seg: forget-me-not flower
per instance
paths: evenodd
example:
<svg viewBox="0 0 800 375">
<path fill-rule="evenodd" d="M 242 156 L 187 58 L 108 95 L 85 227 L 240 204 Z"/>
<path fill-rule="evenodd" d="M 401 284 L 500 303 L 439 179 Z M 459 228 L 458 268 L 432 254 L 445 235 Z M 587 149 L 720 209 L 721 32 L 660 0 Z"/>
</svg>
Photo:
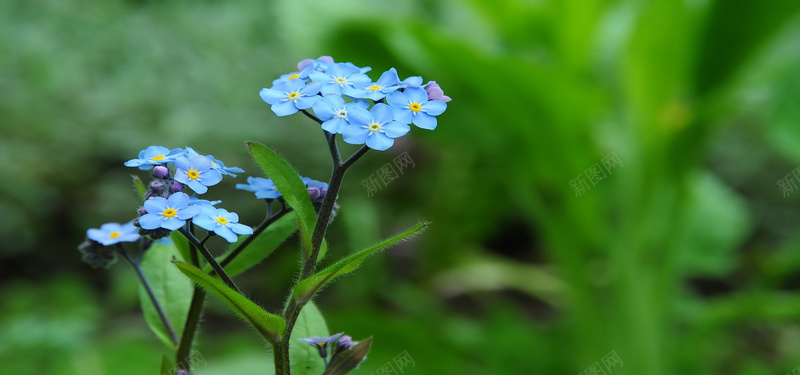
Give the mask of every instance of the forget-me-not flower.
<svg viewBox="0 0 800 375">
<path fill-rule="evenodd" d="M 142 229 L 151 230 L 162 228 L 170 230 L 176 230 L 185 224 L 186 220 L 190 219 L 199 213 L 200 207 L 191 205 L 189 195 L 181 192 L 173 193 L 169 198 L 156 197 L 149 199 L 144 202 L 144 208 L 147 213 L 138 219 L 139 224 Z"/>
<path fill-rule="evenodd" d="M 208 191 L 208 186 L 212 186 L 218 183 L 222 180 L 222 174 L 217 170 L 212 167 L 213 163 L 210 158 L 202 155 L 196 155 L 190 159 L 183 156 L 178 157 L 175 162 L 176 171 L 174 179 L 179 182 L 184 184 L 200 195 Z"/>
<path fill-rule="evenodd" d="M 353 102 L 346 103 L 342 97 L 337 95 L 325 95 L 322 100 L 317 101 L 312 108 L 316 116 L 324 122 L 321 125 L 322 129 L 334 134 L 339 133 L 349 124 L 347 114 L 352 108 L 360 108 L 364 109 L 368 108 L 369 104 L 366 100 L 357 100 Z"/>
<path fill-rule="evenodd" d="M 350 124 L 342 132 L 344 142 L 352 144 L 364 144 L 373 149 L 381 151 L 388 149 L 394 144 L 394 138 L 402 136 L 410 131 L 410 127 L 407 125 L 394 120 L 394 112 L 390 106 L 382 103 L 378 103 L 369 111 L 359 108 L 355 108 L 348 113 Z"/>
<path fill-rule="evenodd" d="M 408 88 L 403 91 L 395 91 L 388 95 L 386 99 L 394 110 L 395 115 L 395 119 L 399 122 L 407 124 L 412 123 L 421 128 L 431 130 L 435 129 L 437 125 L 437 121 L 435 117 L 444 112 L 447 106 L 445 102 L 440 100 L 429 100 L 428 94 L 423 88 Z"/>
<path fill-rule="evenodd" d="M 295 113 L 299 110 L 303 110 L 311 108 L 315 102 L 321 98 L 318 94 L 322 83 L 314 82 L 307 84 L 303 80 L 295 79 L 269 89 L 264 88 L 260 91 L 259 95 L 266 103 L 271 104 L 271 109 L 277 116 L 287 116 Z"/>
<path fill-rule="evenodd" d="M 133 225 L 133 222 L 129 222 L 124 224 L 114 223 L 108 223 L 104 224 L 98 229 L 89 229 L 86 237 L 105 246 L 109 246 L 121 242 L 132 242 L 137 241 L 140 237 L 137 227 Z"/>
<path fill-rule="evenodd" d="M 317 71 L 310 73 L 309 77 L 312 81 L 322 83 L 320 91 L 322 95 L 342 95 L 343 89 L 352 89 L 363 86 L 371 82 L 370 78 L 365 74 L 361 73 L 360 69 L 356 66 L 343 63 L 338 63 L 332 65 L 323 72 Z"/>
<path fill-rule="evenodd" d="M 253 233 L 253 229 L 243 224 L 238 223 L 238 214 L 229 212 L 224 209 L 219 209 L 207 206 L 203 206 L 198 214 L 191 220 L 194 224 L 202 228 L 215 233 L 230 243 L 234 243 L 238 239 L 238 235 L 245 235 Z"/>
<path fill-rule="evenodd" d="M 173 162 L 176 158 L 184 153 L 184 149 L 176 148 L 171 150 L 162 146 L 153 146 L 148 147 L 144 150 L 140 151 L 137 159 L 132 159 L 124 163 L 125 166 L 130 167 L 137 167 L 141 170 L 147 170 L 151 169 L 155 166 Z"/>
<path fill-rule="evenodd" d="M 342 89 L 343 94 L 356 98 L 362 98 L 369 99 L 376 101 L 386 97 L 387 94 L 401 88 L 399 77 L 395 68 L 392 68 L 382 74 L 381 76 L 376 82 L 368 83 L 362 86 L 354 88 L 348 88 L 346 87 Z"/>
<path fill-rule="evenodd" d="M 237 184 L 236 189 L 248 191 L 255 193 L 256 197 L 260 199 L 276 199 L 282 196 L 281 195 L 274 183 L 271 179 L 258 177 L 248 177 L 247 180 L 248 184 Z"/>
</svg>

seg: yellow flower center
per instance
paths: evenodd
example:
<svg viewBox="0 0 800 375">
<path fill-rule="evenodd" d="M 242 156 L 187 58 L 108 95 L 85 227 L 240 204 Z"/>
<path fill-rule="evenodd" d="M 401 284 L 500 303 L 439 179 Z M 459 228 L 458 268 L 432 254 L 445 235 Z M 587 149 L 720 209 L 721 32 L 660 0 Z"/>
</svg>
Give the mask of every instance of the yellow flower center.
<svg viewBox="0 0 800 375">
<path fill-rule="evenodd" d="M 292 101 L 296 100 L 301 96 L 299 92 L 292 92 L 288 94 L 288 99 Z"/>
<path fill-rule="evenodd" d="M 160 161 L 166 158 L 165 157 L 164 155 L 158 155 L 151 158 L 152 161 Z"/>
<path fill-rule="evenodd" d="M 298 78 L 299 76 L 299 74 L 297 73 L 293 73 L 293 74 L 289 76 L 288 80 L 292 80 Z"/>
<path fill-rule="evenodd" d="M 418 112 L 422 109 L 420 104 L 418 103 L 411 103 L 409 106 L 410 110 L 414 112 Z"/>
<path fill-rule="evenodd" d="M 377 85 L 373 85 L 369 87 L 369 90 L 372 91 L 376 91 L 381 89 L 381 86 Z"/>
<path fill-rule="evenodd" d="M 109 234 L 109 238 L 113 239 L 118 237 L 121 236 L 121 232 L 117 231 L 115 231 Z"/>
<path fill-rule="evenodd" d="M 336 77 L 335 79 L 334 77 L 334 82 L 340 85 L 343 85 L 347 83 L 347 79 L 343 77 Z"/>
<path fill-rule="evenodd" d="M 220 216 L 219 218 L 218 216 L 216 220 L 219 225 L 223 225 L 223 226 L 227 225 L 229 221 L 225 218 Z"/>
<path fill-rule="evenodd" d="M 192 169 L 188 171 L 187 170 L 187 175 L 190 179 L 195 180 L 199 178 L 200 174 L 197 170 Z"/>
<path fill-rule="evenodd" d="M 167 208 L 162 212 L 162 216 L 169 218 L 175 217 L 177 214 L 177 210 L 176 210 L 172 208 Z"/>
<path fill-rule="evenodd" d="M 381 125 L 377 123 L 372 123 L 368 125 L 370 132 L 377 132 L 381 130 Z"/>
</svg>

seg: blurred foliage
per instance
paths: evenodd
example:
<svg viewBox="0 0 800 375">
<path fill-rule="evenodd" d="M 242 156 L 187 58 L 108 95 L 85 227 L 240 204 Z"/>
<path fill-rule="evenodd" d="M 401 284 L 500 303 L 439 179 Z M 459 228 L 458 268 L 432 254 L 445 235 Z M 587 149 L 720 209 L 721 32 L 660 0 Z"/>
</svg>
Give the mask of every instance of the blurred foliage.
<svg viewBox="0 0 800 375">
<path fill-rule="evenodd" d="M 374 68 L 373 76 L 394 65 L 403 77 L 418 75 L 438 81 L 453 100 L 434 133 L 416 129 L 385 153 L 373 153 L 348 173 L 340 200 L 342 208 L 329 234 L 332 260 L 425 218 L 435 223 L 426 234 L 366 262 L 358 272 L 326 290 L 318 301 L 332 332 L 346 331 L 355 338 L 375 337 L 369 357 L 357 373 L 369 374 L 406 350 L 415 361 L 411 374 L 577 373 L 615 350 L 625 364 L 615 374 L 784 374 L 799 365 L 800 325 L 800 250 L 798 193 L 784 198 L 775 183 L 800 165 L 800 3 L 787 0 L 605 0 L 469 0 L 209 2 L 209 1 L 0 1 L 0 167 L 5 183 L 0 184 L 0 362 L 3 372 L 53 374 L 143 374 L 157 371 L 161 350 L 139 314 L 134 274 L 120 263 L 107 272 L 83 265 L 75 248 L 88 228 L 133 217 L 137 201 L 122 163 L 148 145 L 189 146 L 251 171 L 259 170 L 247 155 L 244 140 L 262 141 L 282 152 L 304 175 L 323 180 L 330 171 L 323 137 L 306 118 L 276 118 L 255 94 L 302 58 L 326 55 Z M 211 300 L 197 349 L 208 362 L 201 374 L 246 373 L 269 363 L 258 339 L 222 306 Z M 260 267 L 243 275 L 240 286 L 266 307 L 277 310 L 296 268 L 298 243 L 290 240 Z M 371 198 L 359 182 L 406 150 L 416 165 Z M 208 193 L 251 224 L 264 215 L 247 192 L 233 192 L 234 179 Z M 613 151 L 624 165 L 579 197 L 567 184 Z"/>
</svg>

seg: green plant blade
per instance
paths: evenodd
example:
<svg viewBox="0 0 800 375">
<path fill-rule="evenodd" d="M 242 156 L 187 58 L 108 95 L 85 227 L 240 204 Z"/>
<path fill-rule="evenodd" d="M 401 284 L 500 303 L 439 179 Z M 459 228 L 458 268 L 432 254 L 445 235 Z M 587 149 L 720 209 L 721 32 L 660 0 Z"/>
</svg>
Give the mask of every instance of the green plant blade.
<svg viewBox="0 0 800 375">
<path fill-rule="evenodd" d="M 371 346 L 372 338 L 367 339 L 362 341 L 337 355 L 322 375 L 342 375 L 346 374 L 359 366 L 361 362 L 365 359 L 368 352 Z"/>
<path fill-rule="evenodd" d="M 191 262 L 191 249 L 188 238 L 187 238 L 182 234 L 178 231 L 174 231 L 169 235 L 175 245 L 180 255 L 180 260 L 187 262 Z"/>
<path fill-rule="evenodd" d="M 235 258 L 228 264 L 224 268 L 228 275 L 232 277 L 244 272 L 263 261 L 270 255 L 298 229 L 298 221 L 295 212 L 290 212 L 274 222 L 260 234 Z M 230 246 L 229 251 L 217 260 L 221 263 L 231 254 L 229 253 L 235 249 L 249 236 L 240 236 L 239 240 Z M 206 273 L 210 272 L 212 269 L 208 264 L 203 268 Z"/>
<path fill-rule="evenodd" d="M 316 348 L 306 343 L 298 341 L 298 339 L 316 336 L 324 337 L 330 335 L 326 322 L 320 311 L 312 301 L 302 309 L 294 327 L 289 345 L 291 373 L 299 375 L 314 375 L 321 374 L 325 369 L 325 365 Z"/>
<path fill-rule="evenodd" d="M 155 243 L 146 252 L 140 266 L 150 285 L 153 292 L 165 313 L 177 336 L 180 337 L 190 305 L 194 287 L 183 275 L 171 266 L 172 258 L 180 255 L 174 244 L 168 243 Z M 168 332 L 150 299 L 144 287 L 140 285 L 139 290 L 140 301 L 145 321 L 154 333 L 168 348 L 175 349 Z"/>
<path fill-rule="evenodd" d="M 132 180 L 138 194 L 140 198 L 144 199 L 147 189 L 141 179 L 141 178 L 135 175 L 132 175 Z"/>
<path fill-rule="evenodd" d="M 301 241 L 303 248 L 304 260 L 309 256 L 311 249 L 311 238 L 317 219 L 316 213 L 307 190 L 298 173 L 288 162 L 271 149 L 261 143 L 249 142 L 248 146 L 253 157 L 268 177 L 273 181 L 283 197 L 296 213 L 300 223 Z"/>
<path fill-rule="evenodd" d="M 404 232 L 382 241 L 374 245 L 350 255 L 321 271 L 298 283 L 294 291 L 293 298 L 300 303 L 310 301 L 318 290 L 338 276 L 351 272 L 358 268 L 363 261 L 369 256 L 381 250 L 394 245 L 419 233 L 430 224 L 422 221 Z"/>
<path fill-rule="evenodd" d="M 182 262 L 174 262 L 178 269 L 197 284 L 216 295 L 221 299 L 236 313 L 256 329 L 268 342 L 273 343 L 278 342 L 285 328 L 285 321 L 280 316 L 269 313 L 252 301 L 228 287 L 220 281 L 209 276 L 195 266 Z"/>
<path fill-rule="evenodd" d="M 159 375 L 162 375 L 169 374 L 174 370 L 175 366 L 167 357 L 162 355 L 162 359 L 161 368 Z"/>
</svg>

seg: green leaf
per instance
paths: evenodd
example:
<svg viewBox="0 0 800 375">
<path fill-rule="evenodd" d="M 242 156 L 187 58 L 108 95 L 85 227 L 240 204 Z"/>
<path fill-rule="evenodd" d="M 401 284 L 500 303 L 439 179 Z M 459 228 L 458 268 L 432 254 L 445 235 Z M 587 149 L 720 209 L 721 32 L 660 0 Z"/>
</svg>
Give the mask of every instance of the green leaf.
<svg viewBox="0 0 800 375">
<path fill-rule="evenodd" d="M 379 251 L 396 244 L 417 234 L 426 228 L 429 222 L 421 222 L 406 231 L 353 254 L 345 258 L 310 277 L 298 283 L 294 291 L 293 297 L 301 303 L 312 300 L 311 299 L 318 290 L 338 276 L 354 271 L 367 257 Z"/>
<path fill-rule="evenodd" d="M 290 366 L 292 374 L 305 375 L 317 375 L 322 373 L 325 369 L 325 365 L 316 348 L 306 343 L 298 341 L 298 339 L 316 336 L 324 337 L 330 335 L 327 325 L 324 318 L 319 310 L 313 302 L 309 302 L 301 311 L 294 327 L 289 345 L 290 351 Z"/>
<path fill-rule="evenodd" d="M 175 365 L 167 357 L 162 355 L 162 359 L 161 368 L 159 375 L 161 375 L 170 374 L 171 372 L 175 367 Z"/>
<path fill-rule="evenodd" d="M 191 262 L 191 252 L 192 250 L 189 244 L 189 240 L 182 234 L 178 231 L 173 231 L 170 236 L 178 251 L 180 255 L 180 260 L 187 262 Z"/>
<path fill-rule="evenodd" d="M 277 342 L 280 338 L 285 328 L 285 322 L 282 317 L 269 313 L 255 303 L 230 288 L 220 281 L 209 276 L 195 266 L 182 262 L 174 262 L 178 269 L 195 282 L 202 287 L 218 296 L 235 312 L 255 328 L 268 342 L 273 343 Z"/>
<path fill-rule="evenodd" d="M 251 153 L 256 161 L 269 178 L 273 181 L 285 200 L 297 214 L 300 224 L 301 240 L 305 259 L 309 256 L 311 249 L 311 238 L 317 219 L 316 213 L 307 190 L 298 173 L 288 162 L 271 149 L 261 143 L 247 142 Z"/>
<path fill-rule="evenodd" d="M 178 251 L 174 244 L 168 243 L 154 243 L 146 252 L 140 266 L 150 284 L 152 290 L 168 319 L 175 330 L 176 335 L 180 337 L 189 309 L 194 288 L 192 284 L 171 265 L 172 257 L 179 256 Z M 141 305 L 146 322 L 157 337 L 170 349 L 175 349 L 168 332 L 151 301 L 144 287 L 140 285 L 139 292 Z"/>
<path fill-rule="evenodd" d="M 349 348 L 343 352 L 339 353 L 322 375 L 342 375 L 346 374 L 359 366 L 361 362 L 365 359 L 368 352 L 371 346 L 372 338 L 368 338 Z"/>
<path fill-rule="evenodd" d="M 224 267 L 229 276 L 233 277 L 245 271 L 258 264 L 266 258 L 297 230 L 298 226 L 297 216 L 294 212 L 290 212 L 285 215 L 271 224 L 249 244 L 245 250 Z M 229 252 L 237 247 L 249 236 L 240 236 L 239 241 L 231 245 Z M 221 264 L 231 253 L 227 253 L 218 260 Z M 212 269 L 209 265 L 207 272 Z"/>
<path fill-rule="evenodd" d="M 134 185 L 140 197 L 141 197 L 143 200 L 146 193 L 147 189 L 140 178 L 141 177 L 139 177 L 135 175 L 131 175 Z"/>
</svg>

